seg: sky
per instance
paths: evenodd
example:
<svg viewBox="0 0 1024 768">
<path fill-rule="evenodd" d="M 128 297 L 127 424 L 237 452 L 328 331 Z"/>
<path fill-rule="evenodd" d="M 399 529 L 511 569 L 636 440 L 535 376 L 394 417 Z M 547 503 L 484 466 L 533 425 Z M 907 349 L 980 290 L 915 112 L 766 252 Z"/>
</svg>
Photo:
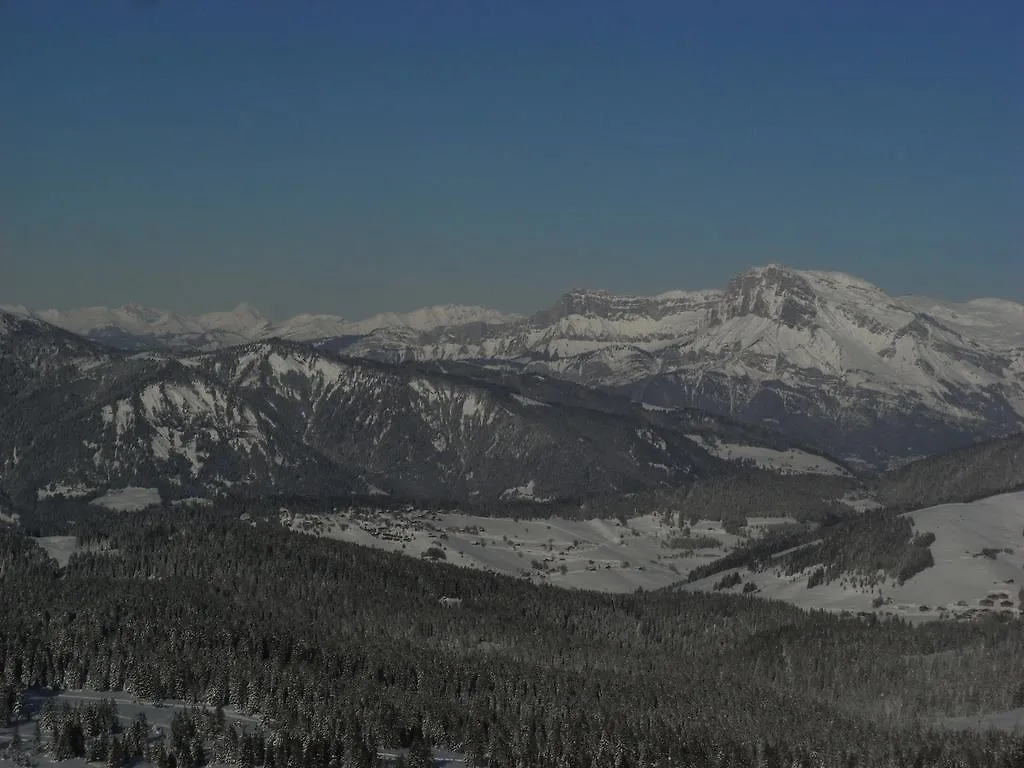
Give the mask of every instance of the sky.
<svg viewBox="0 0 1024 768">
<path fill-rule="evenodd" d="M 1024 5 L 1018 0 L 865 0 L 861 2 L 618 0 L 433 0 L 0 0 L 0 302 L 59 308 L 130 302 L 195 314 L 248 301 L 274 320 L 305 311 L 356 317 L 441 303 L 480 304 L 511 312 L 547 307 L 565 289 L 585 287 L 640 294 L 721 286 L 746 267 L 771 263 L 850 272 L 895 294 L 913 292 L 958 299 L 990 295 L 1024 302 Z"/>
</svg>

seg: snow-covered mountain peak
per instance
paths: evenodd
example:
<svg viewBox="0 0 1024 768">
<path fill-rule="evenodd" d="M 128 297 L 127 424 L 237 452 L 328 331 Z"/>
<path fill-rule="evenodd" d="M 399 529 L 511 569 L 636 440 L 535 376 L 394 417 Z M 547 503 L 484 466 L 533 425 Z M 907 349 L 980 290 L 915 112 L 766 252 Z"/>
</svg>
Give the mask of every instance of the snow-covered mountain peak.
<svg viewBox="0 0 1024 768">
<path fill-rule="evenodd" d="M 98 307 L 62 312 L 9 308 L 15 315 L 33 317 L 123 349 L 183 348 L 206 351 L 274 338 L 312 342 L 326 353 L 388 361 L 463 360 L 490 370 L 496 366 L 559 376 L 587 385 L 611 388 L 655 405 L 702 408 L 786 430 L 809 444 L 878 466 L 893 458 L 918 455 L 1024 427 L 1024 305 L 996 298 L 957 303 L 916 296 L 891 297 L 869 282 L 838 272 L 793 269 L 777 263 L 747 270 L 733 279 L 724 291 L 667 291 L 651 296 L 617 295 L 604 290 L 576 289 L 563 294 L 550 308 L 525 318 L 473 306 L 440 305 L 403 313 L 384 313 L 352 323 L 336 315 L 302 314 L 274 326 L 249 305 L 192 318 L 130 305 L 115 310 Z M 297 370 L 317 371 L 311 378 L 328 382 L 327 370 L 293 353 L 261 353 L 251 371 L 278 371 L 282 393 Z"/>
<path fill-rule="evenodd" d="M 243 301 L 233 309 L 226 312 L 212 312 L 201 315 L 198 319 L 201 326 L 208 330 L 224 331 L 237 334 L 246 338 L 255 338 L 270 327 L 270 323 L 258 310 Z"/>
<path fill-rule="evenodd" d="M 798 329 L 849 323 L 862 327 L 885 327 L 894 332 L 913 322 L 915 313 L 891 299 L 878 287 L 864 280 L 839 272 L 798 270 L 776 264 L 746 270 L 731 281 L 721 304 L 713 313 L 713 322 L 720 323 L 736 317 L 758 317 L 789 328 Z"/>
<path fill-rule="evenodd" d="M 328 314 L 310 314 L 306 313 L 295 316 L 275 326 L 268 333 L 277 337 L 299 341 L 310 341 L 335 336 L 346 335 L 350 323 L 340 316 Z"/>
<path fill-rule="evenodd" d="M 961 302 L 944 301 L 922 296 L 911 295 L 901 297 L 898 301 L 912 311 L 929 315 L 966 338 L 976 340 L 994 349 L 1003 351 L 1024 349 L 1024 304 L 1002 299 L 984 298 Z"/>
<path fill-rule="evenodd" d="M 145 306 L 140 303 L 133 300 L 122 306 L 118 310 L 129 316 L 144 318 L 151 320 L 159 317 L 163 313 Z"/>
<path fill-rule="evenodd" d="M 864 293 L 874 295 L 886 295 L 879 287 L 858 277 L 845 273 L 833 271 L 807 270 L 791 270 L 802 276 L 821 290 L 844 291 L 854 293 Z"/>
<path fill-rule="evenodd" d="M 778 291 L 784 291 L 792 289 L 804 289 L 835 298 L 842 296 L 868 296 L 875 298 L 886 295 L 879 287 L 861 278 L 843 272 L 820 270 L 801 270 L 778 263 L 772 263 L 764 266 L 749 268 L 733 279 L 729 285 L 752 285 L 758 283 Z"/>
<path fill-rule="evenodd" d="M 994 298 L 979 298 L 970 300 L 964 303 L 969 307 L 983 309 L 989 309 L 1024 318 L 1024 304 L 1004 299 Z"/>
<path fill-rule="evenodd" d="M 367 334 L 383 329 L 402 327 L 422 332 L 429 331 L 444 327 L 460 326 L 475 323 L 498 325 L 516 321 L 521 318 L 516 315 L 509 315 L 479 306 L 473 306 L 448 304 L 425 307 L 405 313 L 385 312 L 362 320 L 347 324 L 344 332 L 353 335 Z"/>
<path fill-rule="evenodd" d="M 243 303 L 229 312 L 211 313 L 197 317 L 191 317 L 130 302 L 120 307 L 112 308 L 98 306 L 67 310 L 50 309 L 35 311 L 22 307 L 13 308 L 21 315 L 34 318 L 71 332 L 126 349 L 165 347 L 209 348 L 245 342 L 260 335 L 270 324 L 255 309 Z"/>
</svg>

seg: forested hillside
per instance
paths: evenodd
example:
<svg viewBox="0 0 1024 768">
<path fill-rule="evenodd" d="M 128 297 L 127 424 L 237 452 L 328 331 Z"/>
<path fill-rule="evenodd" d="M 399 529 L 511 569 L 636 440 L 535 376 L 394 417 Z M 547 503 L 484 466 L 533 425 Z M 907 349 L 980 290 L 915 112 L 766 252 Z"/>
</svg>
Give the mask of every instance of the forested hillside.
<svg viewBox="0 0 1024 768">
<path fill-rule="evenodd" d="M 902 509 L 922 508 L 942 503 L 969 501 L 998 493 L 1024 488 L 1024 433 L 1005 438 L 989 441 L 915 462 L 882 476 L 878 482 L 879 499 L 890 505 Z"/>
<path fill-rule="evenodd" d="M 688 581 L 693 582 L 740 566 L 754 572 L 771 568 L 792 576 L 810 568 L 817 568 L 808 581 L 810 586 L 846 578 L 868 585 L 890 578 L 902 583 L 934 564 L 929 548 L 935 537 L 927 532 L 914 532 L 911 520 L 887 510 L 874 510 L 858 515 L 852 515 L 819 529 L 806 527 L 789 531 L 784 530 L 739 547 L 723 557 L 694 569 L 688 575 Z"/>
<path fill-rule="evenodd" d="M 933 732 L 918 727 L 934 716 L 976 713 L 1024 705 L 1024 641 L 1015 623 L 935 624 L 916 628 L 800 611 L 778 603 L 738 597 L 667 593 L 614 596 L 564 591 L 286 532 L 278 526 L 206 509 L 121 514 L 73 526 L 85 548 L 60 570 L 30 538 L 13 531 L 0 532 L 0 616 L 0 698 L 10 719 L 13 703 L 30 686 L 129 690 L 148 697 L 171 697 L 233 707 L 268 717 L 272 733 L 263 765 L 328 766 L 357 740 L 370 755 L 376 747 L 427 743 L 461 749 L 480 766 L 828 765 L 1016 765 L 1024 758 L 1024 742 L 1005 737 Z M 458 607 L 442 605 L 441 597 L 461 597 Z"/>
</svg>

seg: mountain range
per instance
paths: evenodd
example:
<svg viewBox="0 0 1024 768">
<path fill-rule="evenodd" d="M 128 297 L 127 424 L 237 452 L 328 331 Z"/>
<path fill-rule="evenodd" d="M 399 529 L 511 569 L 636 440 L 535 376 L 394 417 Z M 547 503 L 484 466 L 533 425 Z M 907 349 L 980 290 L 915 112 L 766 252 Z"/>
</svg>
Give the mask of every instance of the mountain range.
<svg viewBox="0 0 1024 768">
<path fill-rule="evenodd" d="M 566 381 L 533 375 L 466 369 L 446 370 L 433 363 L 389 363 L 341 356 L 304 344 L 274 338 L 210 352 L 167 353 L 119 351 L 32 318 L 0 313 L 0 489 L 24 506 L 47 497 L 89 497 L 109 488 L 157 487 L 165 499 L 208 497 L 214 494 L 336 496 L 393 495 L 397 498 L 473 502 L 526 502 L 684 486 L 700 477 L 732 471 L 728 453 L 735 446 L 754 448 L 791 460 L 803 456 L 820 471 L 841 475 L 846 470 L 828 459 L 804 452 L 777 434 L 696 411 L 653 408 Z"/>
<path fill-rule="evenodd" d="M 636 400 L 666 407 L 692 407 L 775 428 L 800 441 L 870 469 L 881 469 L 926 455 L 1020 430 L 1024 425 L 1024 306 L 1007 301 L 985 300 L 957 304 L 918 297 L 891 297 L 871 284 L 844 274 L 795 270 L 772 264 L 737 275 L 723 291 L 671 292 L 652 297 L 629 297 L 594 291 L 574 291 L 562 297 L 551 309 L 509 323 L 460 325 L 417 332 L 392 326 L 357 338 L 346 337 L 317 341 L 343 354 L 395 361 L 415 359 L 464 360 L 540 372 L 625 394 Z"/>
<path fill-rule="evenodd" d="M 362 336 L 381 329 L 400 328 L 416 331 L 427 331 L 438 327 L 476 323 L 500 323 L 513 321 L 519 317 L 476 306 L 444 305 L 428 307 L 405 313 L 386 312 L 358 321 L 349 321 L 340 316 L 325 314 L 301 314 L 278 324 L 271 323 L 256 309 L 246 303 L 238 304 L 233 310 L 191 316 L 145 307 L 133 302 L 117 308 L 98 306 L 64 311 L 55 309 L 33 310 L 21 305 L 0 305 L 0 311 L 40 320 L 107 345 L 127 350 L 211 350 L 271 338 L 305 341 L 340 336 Z"/>
<path fill-rule="evenodd" d="M 1 484 L 13 495 L 174 481 L 171 496 L 237 487 L 325 493 L 388 493 L 427 498 L 496 499 L 561 498 L 596 492 L 622 492 L 682 483 L 723 469 L 723 459 L 804 456 L 795 465 L 876 470 L 1024 429 L 1024 305 L 992 298 L 955 304 L 918 296 L 890 297 L 873 285 L 847 275 L 770 265 L 745 271 L 720 291 L 671 291 L 647 298 L 576 289 L 547 309 L 525 317 L 474 307 L 444 306 L 350 322 L 330 315 L 302 315 L 274 325 L 249 306 L 195 317 L 131 306 L 63 311 L 8 307 L 0 312 Z"/>
</svg>

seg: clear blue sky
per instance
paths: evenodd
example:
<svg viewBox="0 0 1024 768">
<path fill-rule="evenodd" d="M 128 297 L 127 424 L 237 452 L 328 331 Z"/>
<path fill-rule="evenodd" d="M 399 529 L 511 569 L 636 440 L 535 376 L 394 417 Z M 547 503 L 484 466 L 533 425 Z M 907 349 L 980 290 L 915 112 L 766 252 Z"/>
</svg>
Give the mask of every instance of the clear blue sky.
<svg viewBox="0 0 1024 768">
<path fill-rule="evenodd" d="M 246 299 L 275 319 L 305 310 L 354 316 L 444 302 L 478 303 L 512 311 L 541 308 L 570 286 L 648 293 L 671 289 L 717 287 L 742 268 L 771 261 L 855 273 L 895 293 L 914 291 L 957 298 L 992 295 L 1024 301 L 1024 3 L 1014 0 L 627 2 L 623 0 L 406 0 L 0 0 L 0 302 L 63 307 L 132 301 L 187 312 L 224 308 Z"/>
</svg>

